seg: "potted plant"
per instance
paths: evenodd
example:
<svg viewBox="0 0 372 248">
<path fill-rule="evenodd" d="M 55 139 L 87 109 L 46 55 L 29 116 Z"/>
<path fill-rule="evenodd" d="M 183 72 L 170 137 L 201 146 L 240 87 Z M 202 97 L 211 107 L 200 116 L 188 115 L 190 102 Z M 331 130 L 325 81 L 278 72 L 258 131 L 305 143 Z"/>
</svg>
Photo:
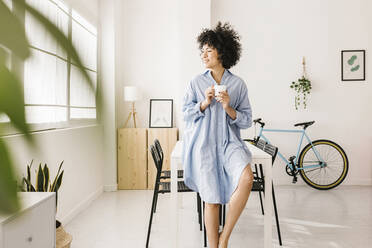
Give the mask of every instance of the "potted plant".
<svg viewBox="0 0 372 248">
<path fill-rule="evenodd" d="M 297 111 L 299 106 L 300 106 L 301 100 L 301 95 L 302 93 L 303 102 L 303 106 L 305 110 L 306 108 L 306 104 L 307 98 L 306 96 L 310 94 L 310 91 L 312 87 L 311 84 L 310 80 L 308 79 L 304 76 L 303 76 L 296 81 L 291 83 L 290 88 L 294 89 L 296 93 L 295 100 L 295 107 Z"/>
<path fill-rule="evenodd" d="M 296 82 L 292 82 L 292 85 L 291 83 L 290 88 L 294 89 L 296 93 L 295 98 L 295 107 L 297 111 L 299 106 L 300 106 L 301 100 L 301 93 L 302 95 L 303 101 L 303 105 L 304 109 L 306 109 L 307 103 L 307 95 L 309 95 L 312 88 L 311 83 L 307 76 L 305 64 L 305 57 L 303 57 L 303 61 L 302 62 L 303 66 L 303 70 L 302 77 L 297 80 Z"/>
<path fill-rule="evenodd" d="M 27 177 L 23 177 L 22 182 L 22 191 L 29 192 L 56 192 L 56 207 L 57 209 L 58 197 L 58 191 L 62 183 L 63 176 L 64 170 L 61 171 L 62 166 L 64 161 L 61 162 L 59 166 L 58 171 L 53 181 L 50 181 L 50 176 L 49 169 L 46 162 L 43 167 L 41 163 L 36 171 L 36 180 L 35 187 L 32 183 L 31 176 L 31 171 L 33 159 L 30 164 L 31 165 L 27 165 Z M 56 248 L 69 248 L 72 241 L 72 236 L 65 231 L 60 221 L 56 220 Z"/>
</svg>

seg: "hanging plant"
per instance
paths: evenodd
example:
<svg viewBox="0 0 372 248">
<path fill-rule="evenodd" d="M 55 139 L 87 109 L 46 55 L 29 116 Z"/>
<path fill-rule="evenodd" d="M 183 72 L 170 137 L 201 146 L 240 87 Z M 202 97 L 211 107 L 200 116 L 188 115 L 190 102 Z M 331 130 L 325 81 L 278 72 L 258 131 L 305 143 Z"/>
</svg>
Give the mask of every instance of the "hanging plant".
<svg viewBox="0 0 372 248">
<path fill-rule="evenodd" d="M 312 88 L 310 80 L 307 78 L 306 74 L 305 61 L 305 57 L 303 57 L 303 63 L 302 61 L 303 67 L 303 72 L 302 77 L 297 80 L 296 82 L 292 82 L 292 85 L 291 83 L 290 88 L 294 89 L 296 93 L 295 98 L 295 107 L 297 111 L 299 107 L 301 102 L 301 94 L 302 96 L 302 100 L 304 109 L 306 109 L 307 103 L 307 95 L 311 94 L 310 93 L 311 88 Z"/>
<path fill-rule="evenodd" d="M 306 96 L 310 94 L 311 87 L 311 83 L 310 80 L 309 80 L 303 76 L 296 81 L 291 83 L 290 88 L 294 89 L 297 94 L 296 93 L 295 100 L 295 107 L 297 111 L 299 106 L 300 106 L 301 100 L 301 95 L 302 93 L 303 102 L 303 106 L 305 110 L 307 105 L 306 103 L 307 99 L 307 97 Z"/>
</svg>

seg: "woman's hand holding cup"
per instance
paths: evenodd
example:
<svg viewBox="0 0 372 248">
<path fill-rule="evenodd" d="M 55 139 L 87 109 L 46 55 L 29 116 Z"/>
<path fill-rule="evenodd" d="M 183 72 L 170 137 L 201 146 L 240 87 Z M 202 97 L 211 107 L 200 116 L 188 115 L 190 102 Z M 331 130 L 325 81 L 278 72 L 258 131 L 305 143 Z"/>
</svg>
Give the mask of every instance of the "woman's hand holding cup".
<svg viewBox="0 0 372 248">
<path fill-rule="evenodd" d="M 217 102 L 219 102 L 221 103 L 223 108 L 225 109 L 229 106 L 230 98 L 228 92 L 227 94 L 227 90 L 226 85 L 216 85 L 215 88 L 215 95 Z"/>
<path fill-rule="evenodd" d="M 204 94 L 205 92 L 205 98 L 204 102 L 206 105 L 210 105 L 213 98 L 214 98 L 215 94 L 215 92 L 214 85 L 213 85 L 209 87 L 205 90 Z"/>
</svg>

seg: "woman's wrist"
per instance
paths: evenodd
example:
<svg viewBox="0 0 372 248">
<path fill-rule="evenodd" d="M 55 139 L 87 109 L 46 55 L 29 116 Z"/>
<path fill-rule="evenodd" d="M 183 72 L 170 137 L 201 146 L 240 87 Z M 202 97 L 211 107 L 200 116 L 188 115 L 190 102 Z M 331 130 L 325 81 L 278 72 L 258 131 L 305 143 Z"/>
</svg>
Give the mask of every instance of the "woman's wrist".
<svg viewBox="0 0 372 248">
<path fill-rule="evenodd" d="M 209 105 L 209 103 L 205 100 L 201 102 L 200 107 L 201 112 L 203 112 Z"/>
<path fill-rule="evenodd" d="M 228 107 L 224 108 L 226 113 L 227 113 L 232 120 L 235 120 L 237 116 L 236 110 L 231 107 L 232 106 L 226 106 Z"/>
</svg>

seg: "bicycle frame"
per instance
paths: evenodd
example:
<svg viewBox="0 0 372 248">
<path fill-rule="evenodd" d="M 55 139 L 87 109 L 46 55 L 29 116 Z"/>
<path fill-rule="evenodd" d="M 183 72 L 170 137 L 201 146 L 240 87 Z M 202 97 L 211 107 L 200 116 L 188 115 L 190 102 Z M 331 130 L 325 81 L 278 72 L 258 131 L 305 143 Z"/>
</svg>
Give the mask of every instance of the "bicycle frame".
<svg viewBox="0 0 372 248">
<path fill-rule="evenodd" d="M 258 138 L 263 138 L 266 142 L 270 144 L 270 142 L 268 138 L 263 135 L 263 132 L 268 132 L 289 133 L 300 133 L 302 134 L 300 142 L 297 150 L 297 154 L 294 163 L 296 165 L 298 164 L 298 160 L 301 150 L 302 144 L 304 137 L 306 138 L 308 142 L 312 145 L 312 149 L 314 152 L 318 160 L 324 163 L 324 161 L 321 157 L 317 150 L 313 145 L 308 135 L 307 135 L 305 130 L 295 130 L 275 129 L 266 129 L 261 127 L 259 133 Z M 277 155 L 285 162 L 287 166 L 293 170 L 298 170 L 314 168 L 321 167 L 320 163 L 308 165 L 301 168 L 293 168 L 292 164 L 281 154 L 278 149 Z"/>
</svg>

